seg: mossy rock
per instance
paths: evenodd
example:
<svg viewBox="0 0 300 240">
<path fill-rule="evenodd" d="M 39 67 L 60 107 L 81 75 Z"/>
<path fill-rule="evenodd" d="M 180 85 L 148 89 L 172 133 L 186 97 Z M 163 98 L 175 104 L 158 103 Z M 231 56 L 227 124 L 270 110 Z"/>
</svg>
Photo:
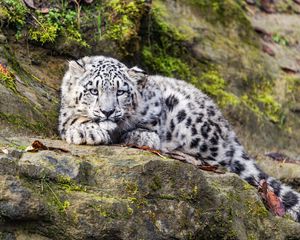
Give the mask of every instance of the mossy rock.
<svg viewBox="0 0 300 240">
<path fill-rule="evenodd" d="M 287 219 L 275 217 L 266 210 L 258 195 L 257 190 L 253 188 L 234 174 L 220 174 L 205 172 L 194 166 L 170 159 L 164 159 L 143 151 L 121 147 L 104 146 L 96 147 L 67 145 L 63 142 L 44 139 L 41 141 L 48 146 L 66 148 L 70 153 L 57 153 L 49 151 L 44 151 L 36 153 L 26 153 L 16 158 L 11 156 L 15 164 L 14 166 L 0 156 L 1 161 L 8 168 L 17 166 L 18 171 L 8 171 L 11 175 L 0 175 L 0 189 L 2 196 L 0 203 L 0 219 L 3 226 L 10 226 L 8 233 L 15 235 L 21 232 L 27 232 L 51 239 L 84 239 L 88 238 L 107 239 L 248 239 L 285 239 L 299 236 L 299 224 Z M 30 145 L 31 139 L 8 139 L 16 144 Z M 78 166 L 67 171 L 63 170 L 60 164 L 64 161 L 68 161 L 67 165 Z M 31 220 L 30 225 L 18 223 L 26 221 Z M 7 143 L 2 142 L 2 147 Z M 13 222 L 18 220 L 17 225 Z"/>
</svg>

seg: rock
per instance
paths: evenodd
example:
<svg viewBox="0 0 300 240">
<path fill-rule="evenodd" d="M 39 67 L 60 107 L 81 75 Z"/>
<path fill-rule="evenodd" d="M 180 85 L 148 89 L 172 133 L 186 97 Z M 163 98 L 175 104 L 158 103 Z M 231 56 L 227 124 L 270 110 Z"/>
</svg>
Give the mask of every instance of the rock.
<svg viewBox="0 0 300 240">
<path fill-rule="evenodd" d="M 6 36 L 0 33 L 0 44 L 3 44 L 7 42 Z"/>
<path fill-rule="evenodd" d="M 0 172 L 0 222 L 6 232 L 0 232 L 0 236 L 11 237 L 21 236 L 32 237 L 27 239 L 288 239 L 297 239 L 300 233 L 299 224 L 287 219 L 272 216 L 264 207 L 255 189 L 242 180 L 236 175 L 231 173 L 219 174 L 202 171 L 194 166 L 170 159 L 164 159 L 150 153 L 139 150 L 115 146 L 80 146 L 68 145 L 63 142 L 45 139 L 41 141 L 47 146 L 60 147 L 70 150 L 70 154 L 50 151 L 23 154 L 20 159 L 14 157 L 19 171 L 12 171 L 17 166 L 5 161 L 0 165 L 8 169 L 13 168 L 7 173 Z M 21 142 L 26 145 L 30 145 L 32 139 L 13 139 L 15 143 Z"/>
</svg>

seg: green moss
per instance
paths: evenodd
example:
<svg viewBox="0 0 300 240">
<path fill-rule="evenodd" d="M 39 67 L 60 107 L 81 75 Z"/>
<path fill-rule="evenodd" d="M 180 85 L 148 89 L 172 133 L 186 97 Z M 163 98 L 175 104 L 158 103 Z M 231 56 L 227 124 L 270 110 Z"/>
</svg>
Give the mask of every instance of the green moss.
<svg viewBox="0 0 300 240">
<path fill-rule="evenodd" d="M 15 128 L 27 128 L 32 130 L 35 132 L 39 133 L 44 132 L 48 132 L 49 129 L 48 128 L 45 124 L 44 122 L 31 122 L 23 116 L 14 114 L 11 114 L 0 112 L 0 120 L 3 120 L 15 126 L 17 127 Z"/>
<path fill-rule="evenodd" d="M 243 1 L 241 0 L 209 0 L 189 0 L 188 2 L 193 6 L 197 8 L 201 15 L 208 21 L 213 24 L 221 24 L 225 27 L 233 29 L 236 29 L 241 38 L 247 42 L 251 44 L 250 38 L 254 35 L 252 29 L 251 24 L 247 18 L 242 8 L 243 6 Z"/>
<path fill-rule="evenodd" d="M 36 10 L 30 10 L 26 7 L 22 1 L 12 0 L 4 0 L 4 6 L 7 13 L 9 17 L 8 21 L 17 28 L 17 37 L 18 39 L 28 34 L 29 39 L 36 42 L 41 44 L 50 43 L 54 43 L 59 36 L 64 36 L 67 40 L 78 44 L 84 47 L 88 47 L 88 44 L 84 41 L 76 23 L 77 15 L 76 11 L 67 8 L 64 5 L 60 8 L 50 9 L 49 13 L 41 13 Z M 29 25 L 27 22 L 26 15 L 30 13 L 32 20 Z"/>
<path fill-rule="evenodd" d="M 106 6 L 106 10 L 111 14 L 108 14 L 108 19 L 109 25 L 106 31 L 106 37 L 113 40 L 116 40 L 122 43 L 126 42 L 132 38 L 137 37 L 138 33 L 137 24 L 136 20 L 138 19 L 137 16 L 141 14 L 141 6 L 143 6 L 144 1 L 140 1 L 138 0 L 134 1 L 114 0 L 108 2 Z"/>
<path fill-rule="evenodd" d="M 3 10 L 8 17 L 8 19 L 9 23 L 14 24 L 17 28 L 19 30 L 25 25 L 26 21 L 26 16 L 28 13 L 28 9 L 23 2 L 24 1 L 18 0 L 2 0 L 2 3 L 6 10 Z"/>
<path fill-rule="evenodd" d="M 166 76 L 175 77 L 177 77 L 183 79 L 190 79 L 191 75 L 188 65 L 178 58 L 168 55 L 165 50 L 164 52 L 158 45 L 153 45 L 150 47 L 144 47 L 143 50 L 142 54 L 144 61 L 144 63 L 154 71 L 162 74 Z"/>
<path fill-rule="evenodd" d="M 149 187 L 152 191 L 156 191 L 162 188 L 162 181 L 159 176 L 155 176 L 152 181 L 149 185 Z"/>
<path fill-rule="evenodd" d="M 268 117 L 266 118 L 274 123 L 280 123 L 281 121 L 282 115 L 281 106 L 267 90 L 264 90 L 266 91 L 260 89 L 259 92 L 255 92 L 250 94 L 244 95 L 241 97 L 242 101 L 242 103 L 254 113 L 255 113 L 257 117 Z"/>
<path fill-rule="evenodd" d="M 56 180 L 57 180 L 58 184 L 66 193 L 70 193 L 74 191 L 85 192 L 87 191 L 86 187 L 80 184 L 78 184 L 73 180 L 70 177 L 59 175 Z"/>
<path fill-rule="evenodd" d="M 264 207 L 260 201 L 252 201 L 248 200 L 250 201 L 246 201 L 246 205 L 248 209 L 248 214 L 250 214 L 256 218 L 264 218 L 268 217 L 269 213 L 267 209 Z"/>
<path fill-rule="evenodd" d="M 240 99 L 235 95 L 225 90 L 227 86 L 225 80 L 221 76 L 216 70 L 210 70 L 210 71 L 203 73 L 199 79 L 198 80 L 195 76 L 192 80 L 192 83 L 195 85 L 207 94 L 214 98 L 217 102 L 219 106 L 224 107 L 228 105 L 232 105 L 235 106 L 239 104 L 240 103 Z"/>
<path fill-rule="evenodd" d="M 28 30 L 29 38 L 34 41 L 39 42 L 42 44 L 47 43 L 54 43 L 59 36 L 61 35 L 65 36 L 68 41 L 72 41 L 81 45 L 81 46 L 88 47 L 88 45 L 82 38 L 82 36 L 77 27 L 76 22 L 77 15 L 76 12 L 70 9 L 65 9 L 61 10 L 51 9 L 48 14 L 35 13 L 37 15 L 33 17 L 35 21 L 33 26 Z"/>
</svg>

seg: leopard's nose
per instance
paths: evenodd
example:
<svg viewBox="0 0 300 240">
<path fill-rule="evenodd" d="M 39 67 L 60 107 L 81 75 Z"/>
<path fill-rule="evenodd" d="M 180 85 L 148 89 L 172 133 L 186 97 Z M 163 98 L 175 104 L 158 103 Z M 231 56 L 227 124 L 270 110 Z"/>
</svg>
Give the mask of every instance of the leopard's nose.
<svg viewBox="0 0 300 240">
<path fill-rule="evenodd" d="M 115 111 L 115 109 L 108 110 L 104 110 L 100 109 L 100 110 L 108 119 Z"/>
</svg>

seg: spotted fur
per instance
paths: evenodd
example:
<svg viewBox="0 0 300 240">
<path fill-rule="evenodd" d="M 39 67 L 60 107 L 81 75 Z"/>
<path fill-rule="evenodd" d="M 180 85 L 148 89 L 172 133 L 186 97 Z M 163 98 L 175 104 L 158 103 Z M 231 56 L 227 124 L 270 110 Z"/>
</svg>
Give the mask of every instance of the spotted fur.
<svg viewBox="0 0 300 240">
<path fill-rule="evenodd" d="M 141 146 L 145 145 L 165 151 L 177 150 L 193 156 L 199 159 L 199 164 L 204 161 L 211 164 L 224 166 L 251 184 L 257 186 L 260 180 L 265 179 L 282 200 L 286 210 L 296 221 L 300 221 L 300 194 L 273 178 L 262 172 L 253 160 L 248 155 L 237 139 L 236 135 L 211 99 L 193 86 L 183 81 L 160 76 L 147 76 L 142 70 L 135 67 L 130 69 L 115 59 L 101 56 L 95 57 L 85 57 L 77 61 L 70 61 L 69 68 L 64 77 L 61 88 L 61 105 L 59 121 L 59 130 L 61 137 L 69 143 L 98 145 L 98 144 L 121 143 L 133 144 Z"/>
</svg>

